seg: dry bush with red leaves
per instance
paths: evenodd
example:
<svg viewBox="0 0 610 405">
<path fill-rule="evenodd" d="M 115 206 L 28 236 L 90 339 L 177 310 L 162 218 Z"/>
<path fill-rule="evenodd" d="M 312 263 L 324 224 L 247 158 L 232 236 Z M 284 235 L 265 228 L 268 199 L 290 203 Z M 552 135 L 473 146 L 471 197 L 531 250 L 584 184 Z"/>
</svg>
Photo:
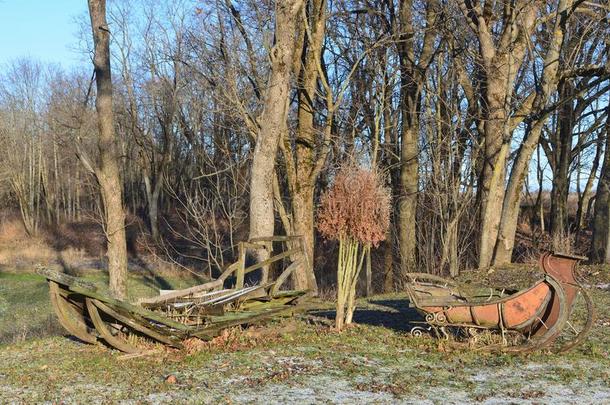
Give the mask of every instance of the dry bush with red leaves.
<svg viewBox="0 0 610 405">
<path fill-rule="evenodd" d="M 350 164 L 342 166 L 336 174 L 332 187 L 321 196 L 321 207 L 317 227 L 325 238 L 339 240 L 343 237 L 349 237 L 358 241 L 364 245 L 370 245 L 377 247 L 380 242 L 384 240 L 390 223 L 391 190 L 384 186 L 383 178 L 377 170 L 358 167 Z"/>
<path fill-rule="evenodd" d="M 355 297 L 356 285 L 366 253 L 370 246 L 376 246 L 384 239 L 389 225 L 391 196 L 389 188 L 384 186 L 382 177 L 377 170 L 369 170 L 352 165 L 344 165 L 337 173 L 333 185 L 322 197 L 321 209 L 318 220 L 318 228 L 325 238 L 340 240 L 337 270 L 337 301 L 335 321 L 338 330 L 351 323 L 355 307 Z"/>
</svg>

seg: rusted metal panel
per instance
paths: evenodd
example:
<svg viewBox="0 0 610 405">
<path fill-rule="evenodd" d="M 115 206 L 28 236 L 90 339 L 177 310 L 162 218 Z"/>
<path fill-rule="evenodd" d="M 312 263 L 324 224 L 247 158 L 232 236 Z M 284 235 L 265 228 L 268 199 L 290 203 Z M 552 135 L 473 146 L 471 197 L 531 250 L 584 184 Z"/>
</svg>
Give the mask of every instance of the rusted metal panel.
<svg viewBox="0 0 610 405">
<path fill-rule="evenodd" d="M 506 301 L 502 307 L 502 318 L 504 322 L 504 326 L 508 328 L 516 328 L 522 325 L 528 325 L 532 323 L 538 315 L 542 306 L 547 304 L 551 293 L 549 287 L 546 283 L 541 282 L 534 287 L 528 290 L 526 293 Z"/>
</svg>

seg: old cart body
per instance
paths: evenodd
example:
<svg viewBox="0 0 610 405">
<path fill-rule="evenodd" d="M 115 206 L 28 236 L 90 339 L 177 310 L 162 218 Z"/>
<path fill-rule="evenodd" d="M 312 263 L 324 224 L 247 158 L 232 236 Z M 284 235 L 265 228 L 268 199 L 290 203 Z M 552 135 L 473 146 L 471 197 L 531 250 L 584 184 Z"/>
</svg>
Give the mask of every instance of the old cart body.
<svg viewBox="0 0 610 405">
<path fill-rule="evenodd" d="M 234 326 L 259 322 L 275 316 L 292 313 L 303 309 L 307 291 L 281 290 L 293 270 L 305 263 L 306 258 L 303 252 L 302 241 L 300 237 L 273 237 L 257 239 L 239 243 L 239 260 L 231 265 L 216 279 L 207 283 L 182 290 L 170 291 L 156 297 L 141 300 L 135 304 L 112 298 L 108 292 L 78 278 L 45 268 L 39 268 L 38 273 L 45 276 L 49 285 L 51 301 L 60 322 L 68 332 L 87 343 L 105 342 L 109 346 L 128 353 L 136 353 L 141 350 L 133 342 L 132 336 L 142 336 L 149 340 L 180 348 L 185 339 L 194 337 L 206 340 L 215 336 L 224 329 Z M 279 261 L 287 265 L 275 281 L 247 286 L 247 274 Z M 262 262 L 247 266 L 246 255 L 248 249 L 271 249 L 273 242 L 285 244 L 286 249 Z"/>
</svg>

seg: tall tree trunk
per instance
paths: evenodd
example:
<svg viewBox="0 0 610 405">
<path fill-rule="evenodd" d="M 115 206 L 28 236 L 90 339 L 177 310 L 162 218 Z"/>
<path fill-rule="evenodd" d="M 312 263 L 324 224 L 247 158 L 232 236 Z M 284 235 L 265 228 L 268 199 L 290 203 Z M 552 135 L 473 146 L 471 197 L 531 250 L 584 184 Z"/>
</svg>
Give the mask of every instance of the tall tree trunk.
<svg viewBox="0 0 610 405">
<path fill-rule="evenodd" d="M 553 177 L 551 197 L 550 230 L 552 234 L 564 233 L 568 228 L 568 203 L 570 176 L 569 170 L 572 158 L 572 133 L 574 125 L 574 109 L 572 101 L 563 104 L 559 111 L 558 133 L 555 153 L 557 158 L 553 173 Z M 559 98 L 564 99 L 572 96 L 574 90 L 571 84 L 566 81 L 560 88 Z"/>
<path fill-rule="evenodd" d="M 399 236 L 399 249 L 401 261 L 401 273 L 412 272 L 416 264 L 416 215 L 419 180 L 419 118 L 422 90 L 427 70 L 434 55 L 436 35 L 435 27 L 438 10 L 438 2 L 434 1 L 426 2 L 426 30 L 420 51 L 416 52 L 419 47 L 416 43 L 415 36 L 413 9 L 414 5 L 412 0 L 401 0 L 399 7 L 399 25 L 400 33 L 398 47 L 400 64 L 401 102 L 401 137 L 398 220 Z"/>
<path fill-rule="evenodd" d="M 274 232 L 274 206 L 273 195 L 274 169 L 279 140 L 287 130 L 287 117 L 290 100 L 291 81 L 295 48 L 298 18 L 303 2 L 302 0 L 276 1 L 275 12 L 275 43 L 270 53 L 271 65 L 271 72 L 264 101 L 264 109 L 259 121 L 259 127 L 252 162 L 250 186 L 250 238 L 273 236 Z M 265 260 L 269 253 L 270 248 L 265 251 L 258 251 L 258 260 Z M 268 276 L 268 269 L 264 267 L 262 277 L 265 281 Z"/>
<path fill-rule="evenodd" d="M 416 218 L 419 172 L 419 166 L 418 155 L 419 151 L 418 140 L 418 125 L 408 121 L 403 115 L 402 137 L 401 146 L 400 187 L 399 208 L 398 212 L 399 232 L 401 267 L 401 273 L 414 271 L 416 264 L 416 248 L 417 244 L 416 235 Z"/>
<path fill-rule="evenodd" d="M 148 214 L 150 225 L 151 235 L 154 241 L 159 242 L 160 240 L 159 228 L 158 223 L 159 223 L 158 214 L 159 200 L 163 178 L 163 172 L 159 172 L 152 182 L 149 174 L 144 174 L 144 179 L 148 210 Z"/>
<path fill-rule="evenodd" d="M 292 202 L 292 212 L 294 233 L 303 237 L 307 263 L 296 270 L 294 274 L 295 288 L 300 289 L 307 289 L 316 292 L 317 288 L 313 266 L 315 240 L 314 227 L 314 195 L 320 167 L 319 160 L 325 158 L 325 154 L 320 152 L 320 145 L 316 145 L 316 129 L 314 121 L 315 115 L 315 105 L 319 68 L 318 63 L 325 35 L 326 15 L 326 0 L 311 0 L 308 5 L 308 13 L 309 29 L 305 37 L 302 58 L 302 67 L 299 79 L 298 106 L 298 123 L 295 146 L 295 158 L 294 171 L 289 177 Z M 286 159 L 292 159 L 292 151 L 290 147 L 283 148 L 287 153 Z M 332 125 L 331 121 L 326 125 Z"/>
<path fill-rule="evenodd" d="M 596 152 L 592 162 L 591 169 L 586 182 L 585 187 L 579 199 L 576 217 L 576 221 L 577 231 L 575 240 L 578 242 L 580 237 L 581 232 L 585 227 L 585 221 L 588 210 L 590 199 L 591 201 L 593 184 L 596 178 L 600 160 L 603 152 L 603 135 L 600 131 L 600 133 L 596 147 Z"/>
<path fill-rule="evenodd" d="M 606 115 L 606 122 L 605 126 L 606 138 L 604 157 L 596 193 L 594 208 L 593 225 L 593 232 L 591 245 L 590 258 L 593 263 L 610 263 L 610 165 L 610 107 L 608 105 Z"/>
<path fill-rule="evenodd" d="M 99 150 L 99 167 L 94 171 L 100 188 L 103 205 L 105 229 L 108 247 L 107 251 L 110 291 L 118 298 L 126 298 L 127 254 L 125 227 L 125 217 L 122 198 L 122 185 L 120 175 L 120 165 L 114 126 L 110 56 L 109 44 L 110 36 L 108 25 L 106 19 L 106 0 L 89 0 L 88 2 L 94 45 L 94 63 L 97 93 L 96 100 L 96 107 L 99 133 L 97 146 Z"/>
<path fill-rule="evenodd" d="M 533 152 L 536 148 L 541 131 L 543 122 L 537 122 L 528 132 L 525 140 L 519 150 L 517 158 L 513 165 L 503 203 L 501 219 L 499 227 L 493 260 L 493 265 L 499 265 L 511 262 L 512 254 L 514 246 L 523 187 Z"/>
<path fill-rule="evenodd" d="M 314 235 L 314 188 L 306 185 L 301 188 L 298 187 L 297 191 L 292 198 L 293 224 L 295 235 L 299 235 L 303 237 L 304 248 L 307 262 L 297 268 L 294 274 L 295 289 L 308 289 L 317 294 L 317 286 L 313 269 L 314 248 L 315 244 Z"/>
<path fill-rule="evenodd" d="M 506 173 L 506 162 L 510 144 L 504 141 L 506 130 L 506 106 L 505 101 L 506 95 L 504 91 L 506 87 L 505 83 L 495 83 L 492 79 L 487 90 L 492 94 L 488 95 L 486 108 L 489 112 L 484 127 L 484 160 L 479 183 L 480 218 L 479 239 L 479 268 L 485 268 L 490 266 L 493 255 L 493 249 L 498 236 L 501 217 L 498 214 L 502 209 L 505 188 L 504 184 Z"/>
<path fill-rule="evenodd" d="M 500 219 L 504 198 L 506 166 L 512 132 L 509 120 L 515 81 L 524 59 L 531 35 L 535 28 L 535 23 L 540 3 L 519 0 L 511 3 L 507 3 L 502 12 L 495 14 L 489 3 L 483 7 L 477 2 L 457 2 L 472 30 L 478 38 L 479 48 L 479 74 L 476 80 L 480 80 L 483 127 L 483 152 L 477 192 L 480 212 L 479 241 L 479 268 L 489 267 L 492 261 L 494 248 L 499 233 Z M 501 31 L 495 31 L 495 25 L 500 21 Z"/>
<path fill-rule="evenodd" d="M 517 157 L 513 165 L 503 203 L 502 212 L 493 259 L 493 265 L 501 265 L 511 261 L 513 251 L 523 187 L 532 156 L 538 144 L 543 126 L 547 119 L 549 114 L 545 113 L 532 123 L 518 151 Z M 530 113 L 539 111 L 546 108 L 552 94 L 556 91 L 558 82 L 559 57 L 567 26 L 568 10 L 572 5 L 572 0 L 561 0 L 558 4 L 553 30 L 548 49 L 545 57 L 540 90 L 536 95 Z M 526 111 L 519 114 L 524 117 Z"/>
</svg>

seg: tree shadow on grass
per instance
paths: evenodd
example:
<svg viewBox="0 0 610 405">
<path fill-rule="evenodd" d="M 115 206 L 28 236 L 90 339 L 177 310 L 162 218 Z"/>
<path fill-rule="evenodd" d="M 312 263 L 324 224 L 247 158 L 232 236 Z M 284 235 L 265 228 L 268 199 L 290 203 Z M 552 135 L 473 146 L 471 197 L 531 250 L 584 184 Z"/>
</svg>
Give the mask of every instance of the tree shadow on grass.
<svg viewBox="0 0 610 405">
<path fill-rule="evenodd" d="M 170 290 L 174 288 L 169 281 L 164 277 L 158 274 L 150 267 L 148 263 L 141 258 L 137 253 L 132 253 L 131 258 L 130 256 L 129 261 L 137 265 L 140 270 L 141 275 L 145 284 L 151 287 L 159 289 Z"/>
<path fill-rule="evenodd" d="M 165 289 L 167 290 L 174 289 L 170 281 L 158 273 L 136 253 L 129 254 L 128 263 L 128 267 L 131 268 L 134 266 L 138 269 L 128 272 L 132 274 L 141 276 L 142 282 L 148 287 L 156 289 Z M 63 257 L 60 250 L 56 249 L 56 261 L 62 269 L 64 273 L 74 277 L 83 277 L 83 272 L 81 268 L 71 266 Z M 109 276 L 106 260 L 100 259 L 96 269 L 100 271 L 106 282 Z"/>
<path fill-rule="evenodd" d="M 404 298 L 386 298 L 382 299 L 375 299 L 369 300 L 366 306 L 359 305 L 355 310 L 353 320 L 355 323 L 388 328 L 398 332 L 405 333 L 409 332 L 419 322 L 424 320 L 415 308 L 410 308 L 408 299 Z M 312 312 L 313 315 L 334 320 L 336 311 L 330 310 Z"/>
</svg>

